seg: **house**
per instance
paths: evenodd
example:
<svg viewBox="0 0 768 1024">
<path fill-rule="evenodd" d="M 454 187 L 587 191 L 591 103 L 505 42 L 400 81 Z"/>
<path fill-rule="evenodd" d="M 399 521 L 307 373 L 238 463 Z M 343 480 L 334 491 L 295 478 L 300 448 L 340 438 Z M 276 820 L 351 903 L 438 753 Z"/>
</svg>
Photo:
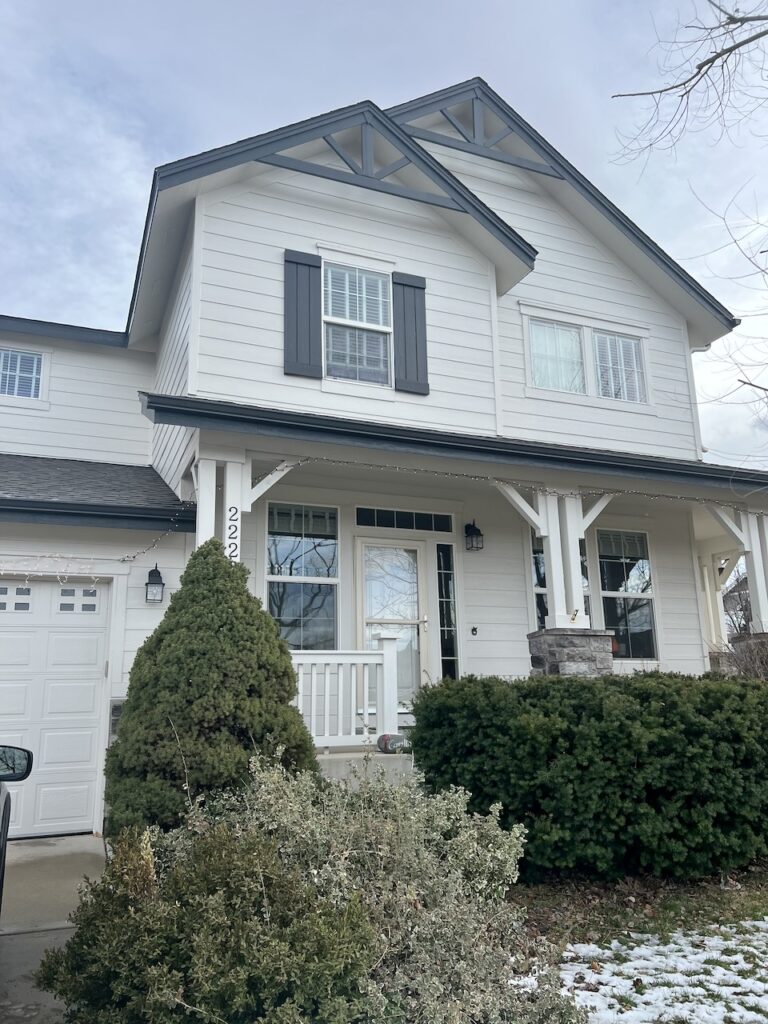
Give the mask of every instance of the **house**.
<svg viewBox="0 0 768 1024">
<path fill-rule="evenodd" d="M 415 688 L 466 672 L 518 677 L 536 670 L 590 673 L 653 667 L 701 674 L 726 637 L 720 585 L 740 556 L 746 557 L 755 630 L 768 625 L 766 474 L 703 462 L 691 357 L 734 329 L 734 317 L 606 198 L 480 78 L 384 111 L 367 101 L 158 168 L 154 176 L 126 331 L 116 332 L 0 316 L 0 739 L 35 750 L 34 776 L 15 796 L 12 836 L 99 830 L 103 755 L 124 699 L 132 656 L 159 621 L 193 547 L 215 535 L 251 570 L 250 585 L 275 616 L 294 653 L 300 683 L 299 704 L 320 749 L 359 748 L 365 729 L 388 733 L 402 727 Z"/>
</svg>

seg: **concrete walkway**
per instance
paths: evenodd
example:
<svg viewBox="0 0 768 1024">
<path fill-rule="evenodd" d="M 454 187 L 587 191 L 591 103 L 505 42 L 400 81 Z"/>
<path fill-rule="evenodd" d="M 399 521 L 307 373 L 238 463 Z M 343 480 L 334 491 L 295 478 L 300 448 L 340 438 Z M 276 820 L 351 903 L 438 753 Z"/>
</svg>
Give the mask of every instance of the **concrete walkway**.
<svg viewBox="0 0 768 1024">
<path fill-rule="evenodd" d="M 63 1018 L 63 1007 L 49 995 L 38 990 L 34 981 L 34 974 L 46 949 L 63 944 L 73 932 L 67 919 L 78 903 L 78 888 L 84 877 L 97 878 L 104 866 L 103 840 L 92 835 L 48 839 L 17 840 L 9 842 L 0 932 L 0 1020 L 3 1024 L 22 1021 L 38 1024 L 59 1024 Z"/>
<path fill-rule="evenodd" d="M 100 837 L 89 835 L 55 838 L 16 840 L 8 843 L 5 884 L 0 931 L 0 936 L 20 931 L 49 930 L 67 926 L 69 915 L 76 907 L 78 900 L 78 888 L 84 877 L 96 878 L 101 874 L 105 862 L 103 842 Z"/>
</svg>

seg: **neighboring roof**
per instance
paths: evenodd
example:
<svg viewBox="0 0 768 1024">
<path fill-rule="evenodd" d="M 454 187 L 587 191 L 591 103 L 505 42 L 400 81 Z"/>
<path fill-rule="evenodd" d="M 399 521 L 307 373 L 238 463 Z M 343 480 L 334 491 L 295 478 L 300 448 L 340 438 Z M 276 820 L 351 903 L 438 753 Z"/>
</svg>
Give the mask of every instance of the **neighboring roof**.
<svg viewBox="0 0 768 1024">
<path fill-rule="evenodd" d="M 96 525 L 191 532 L 195 527 L 195 505 L 180 501 L 152 467 L 44 458 L 0 453 L 0 520 L 66 523 L 70 525 Z"/>
<path fill-rule="evenodd" d="M 143 411 L 154 422 L 278 437 L 331 444 L 356 445 L 369 448 L 544 468 L 590 472 L 615 476 L 620 475 L 691 484 L 707 484 L 720 487 L 768 488 L 768 473 L 700 462 L 537 442 L 444 432 L 388 423 L 381 424 L 299 412 L 269 409 L 191 397 L 140 393 Z"/>
<path fill-rule="evenodd" d="M 430 113 L 443 112 L 458 104 L 474 99 L 488 107 L 502 123 L 511 128 L 514 136 L 525 143 L 542 163 L 540 170 L 562 179 L 630 241 L 651 261 L 697 302 L 727 330 L 733 330 L 741 322 L 693 277 L 689 274 L 550 144 L 479 76 L 467 81 L 390 108 L 386 112 L 416 138 L 420 138 L 463 151 L 474 152 L 490 158 L 535 169 L 531 161 L 509 159 L 503 138 L 492 146 L 469 143 L 465 138 L 422 130 L 412 123 Z"/>
<path fill-rule="evenodd" d="M 55 340 L 80 342 L 117 347 L 126 347 L 128 343 L 127 332 L 112 331 L 19 317 L 0 315 L 0 331 L 33 336 L 37 338 L 45 338 Z"/>
</svg>

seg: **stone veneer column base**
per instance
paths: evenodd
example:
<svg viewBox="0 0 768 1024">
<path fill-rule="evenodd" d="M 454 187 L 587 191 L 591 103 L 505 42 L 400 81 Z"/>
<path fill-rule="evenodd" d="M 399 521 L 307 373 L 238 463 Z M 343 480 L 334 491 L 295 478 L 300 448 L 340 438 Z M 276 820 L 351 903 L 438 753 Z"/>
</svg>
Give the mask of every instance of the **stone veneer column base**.
<svg viewBox="0 0 768 1024">
<path fill-rule="evenodd" d="M 531 676 L 552 675 L 595 677 L 613 673 L 612 641 L 614 632 L 605 630 L 558 628 L 540 630 L 527 635 L 531 656 Z"/>
</svg>

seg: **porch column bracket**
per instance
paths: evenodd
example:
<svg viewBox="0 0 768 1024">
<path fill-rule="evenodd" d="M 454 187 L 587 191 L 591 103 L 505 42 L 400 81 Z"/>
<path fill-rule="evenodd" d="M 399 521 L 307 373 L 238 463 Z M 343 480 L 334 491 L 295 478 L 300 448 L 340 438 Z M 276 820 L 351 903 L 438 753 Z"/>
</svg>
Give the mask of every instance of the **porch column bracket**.
<svg viewBox="0 0 768 1024">
<path fill-rule="evenodd" d="M 493 484 L 506 499 L 535 531 L 538 536 L 545 537 L 548 533 L 546 516 L 543 512 L 536 509 L 526 500 L 514 486 L 502 481 L 494 480 Z"/>
<path fill-rule="evenodd" d="M 301 459 L 286 459 L 260 479 L 256 484 L 251 487 L 246 487 L 245 505 L 247 511 L 250 511 L 256 501 L 261 497 L 289 472 L 300 464 Z"/>
<path fill-rule="evenodd" d="M 716 520 L 737 543 L 740 549 L 746 551 L 748 547 L 748 541 L 747 532 L 736 521 L 735 517 L 723 507 L 708 503 L 707 508 L 710 513 Z M 738 513 L 740 517 L 743 525 L 743 517 Z"/>
<path fill-rule="evenodd" d="M 582 517 L 582 524 L 581 537 L 583 538 L 586 531 L 602 513 L 615 496 L 614 494 L 605 494 L 598 497 L 588 510 L 584 511 Z"/>
</svg>

